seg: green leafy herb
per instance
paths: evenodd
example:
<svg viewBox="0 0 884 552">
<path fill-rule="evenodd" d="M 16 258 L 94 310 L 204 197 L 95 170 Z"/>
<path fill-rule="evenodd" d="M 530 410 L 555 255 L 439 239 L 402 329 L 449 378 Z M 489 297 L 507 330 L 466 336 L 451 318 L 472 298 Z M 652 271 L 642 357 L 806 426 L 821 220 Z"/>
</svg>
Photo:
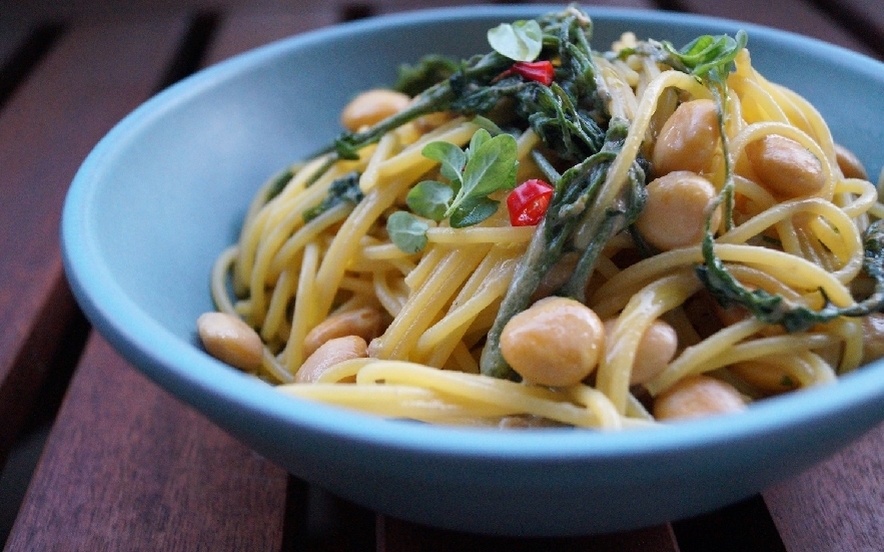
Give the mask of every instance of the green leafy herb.
<svg viewBox="0 0 884 552">
<path fill-rule="evenodd" d="M 445 217 L 454 195 L 452 187 L 446 183 L 434 180 L 427 180 L 419 183 L 410 190 L 406 198 L 406 202 L 408 206 L 413 212 L 420 213 L 424 216 L 436 222 L 441 222 Z"/>
<path fill-rule="evenodd" d="M 672 57 L 667 62 L 674 67 L 702 79 L 708 75 L 719 82 L 724 82 L 728 74 L 733 70 L 734 60 L 739 52 L 744 48 L 748 40 L 747 34 L 743 30 L 739 30 L 734 37 L 727 35 L 712 36 L 708 35 L 700 36 L 678 50 L 669 42 L 661 42 L 663 49 Z"/>
<path fill-rule="evenodd" d="M 398 211 L 391 214 L 387 221 L 387 229 L 392 242 L 401 250 L 406 253 L 411 254 L 417 253 L 421 251 L 425 248 L 427 241 L 427 237 L 426 233 L 429 227 L 427 223 L 421 220 L 410 213 L 402 211 Z"/>
<path fill-rule="evenodd" d="M 875 290 L 869 297 L 849 307 L 839 307 L 829 302 L 823 290 L 819 290 L 824 300 L 824 306 L 818 310 L 802 305 L 790 304 L 784 297 L 758 289 L 750 289 L 744 286 L 729 273 L 723 263 L 714 253 L 714 243 L 708 231 L 702 247 L 705 264 L 697 267 L 698 276 L 723 306 L 742 305 L 758 319 L 771 324 L 779 324 L 789 332 L 805 331 L 817 324 L 827 322 L 841 316 L 856 317 L 866 316 L 884 309 L 884 219 L 871 224 L 864 236 L 864 272 L 875 281 Z"/>
<path fill-rule="evenodd" d="M 453 144 L 442 141 L 431 142 L 421 151 L 424 156 L 440 163 L 440 173 L 449 183 L 436 180 L 423 181 L 414 186 L 406 196 L 406 205 L 417 215 L 438 222 L 448 219 L 451 227 L 460 228 L 478 224 L 494 214 L 499 202 L 486 197 L 497 191 L 514 187 L 517 168 L 517 143 L 510 134 L 502 134 L 492 137 L 488 131 L 481 128 L 475 132 L 467 149 L 463 150 Z M 399 248 L 410 253 L 420 243 L 419 252 L 426 243 L 426 238 L 421 242 L 414 241 L 412 234 L 419 231 L 420 226 L 411 222 L 404 224 L 405 219 L 401 215 L 396 217 L 393 227 L 388 220 L 387 228 L 392 240 L 399 246 L 400 241 L 407 246 Z M 403 231 L 408 235 L 404 238 L 393 237 Z"/>
<path fill-rule="evenodd" d="M 458 209 L 453 212 L 449 219 L 449 223 L 452 228 L 462 228 L 478 224 L 496 213 L 500 202 L 486 197 L 472 197 L 462 202 Z"/>
<path fill-rule="evenodd" d="M 521 20 L 513 23 L 503 23 L 489 30 L 487 34 L 488 42 L 494 50 L 512 60 L 529 62 L 535 60 L 541 52 L 543 44 L 543 32 L 537 20 Z"/>
<path fill-rule="evenodd" d="M 514 76 L 499 78 L 513 63 L 513 59 L 495 50 L 461 61 L 448 77 L 423 90 L 407 108 L 363 131 L 342 133 L 328 146 L 320 150 L 318 154 L 330 154 L 326 163 L 312 174 L 309 181 L 314 181 L 339 159 L 354 159 L 359 149 L 378 140 L 386 133 L 423 115 L 443 111 L 453 111 L 465 115 L 485 114 L 497 107 L 504 98 L 514 100 L 514 114 L 519 117 L 514 126 L 528 124 L 544 138 L 558 143 L 550 146 L 558 152 L 559 144 L 570 147 L 565 159 L 581 160 L 599 149 L 604 140 L 604 131 L 599 123 L 603 118 L 599 112 L 603 106 L 603 101 L 596 93 L 596 76 L 587 37 L 592 28 L 590 18 L 573 5 L 561 11 L 549 13 L 534 20 L 541 32 L 541 55 L 547 46 L 558 60 L 557 78 L 558 92 L 551 92 L 548 86 Z M 530 38 L 534 23 L 522 25 L 514 23 L 512 28 Z"/>
<path fill-rule="evenodd" d="M 517 168 L 517 143 L 511 135 L 503 134 L 493 137 L 485 129 L 480 129 L 474 133 L 466 154 L 467 160 L 458 186 L 458 175 L 452 174 L 455 178 L 452 180 L 456 193 L 447 214 L 451 216 L 468 200 L 486 197 L 498 190 L 514 188 Z"/>
<path fill-rule="evenodd" d="M 647 55 L 675 69 L 694 76 L 701 80 L 709 78 L 716 82 L 723 83 L 734 66 L 734 60 L 738 54 L 747 45 L 748 37 L 744 30 L 739 30 L 733 37 L 726 35 L 704 35 L 696 38 L 681 48 L 676 48 L 671 42 L 650 40 L 641 43 L 634 48 L 623 49 L 617 55 L 622 58 L 634 54 Z"/>
<path fill-rule="evenodd" d="M 404 64 L 399 67 L 398 78 L 393 88 L 410 96 L 415 96 L 434 85 L 449 78 L 459 67 L 458 62 L 441 55 L 428 55 L 420 59 L 417 64 L 413 65 Z"/>
<path fill-rule="evenodd" d="M 343 203 L 357 204 L 363 199 L 364 195 L 359 186 L 359 181 L 360 175 L 354 171 L 334 181 L 333 181 L 326 196 L 321 203 L 305 211 L 303 215 L 305 222 L 309 222 L 334 207 Z"/>
</svg>

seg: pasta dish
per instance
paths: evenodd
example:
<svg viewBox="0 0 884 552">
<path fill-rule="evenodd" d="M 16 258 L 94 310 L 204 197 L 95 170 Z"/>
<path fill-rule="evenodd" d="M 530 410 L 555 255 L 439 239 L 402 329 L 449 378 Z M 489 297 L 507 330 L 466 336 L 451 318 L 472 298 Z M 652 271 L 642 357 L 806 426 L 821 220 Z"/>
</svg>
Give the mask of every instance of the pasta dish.
<svg viewBox="0 0 884 552">
<path fill-rule="evenodd" d="M 821 115 L 797 93 L 771 81 L 753 68 L 747 34 L 699 37 L 683 47 L 627 33 L 601 51 L 591 48 L 592 20 L 576 6 L 530 20 L 504 23 L 488 31 L 489 51 L 461 61 L 430 55 L 403 69 L 394 88 L 364 91 L 342 110 L 343 131 L 333 144 L 271 177 L 254 197 L 237 242 L 219 256 L 210 279 L 216 311 L 198 320 L 199 333 L 208 352 L 275 385 L 282 393 L 386 416 L 435 423 L 513 427 L 559 425 L 617 430 L 684 418 L 738 412 L 769 396 L 827 383 L 884 354 L 881 202 L 859 159 L 835 141 Z"/>
</svg>

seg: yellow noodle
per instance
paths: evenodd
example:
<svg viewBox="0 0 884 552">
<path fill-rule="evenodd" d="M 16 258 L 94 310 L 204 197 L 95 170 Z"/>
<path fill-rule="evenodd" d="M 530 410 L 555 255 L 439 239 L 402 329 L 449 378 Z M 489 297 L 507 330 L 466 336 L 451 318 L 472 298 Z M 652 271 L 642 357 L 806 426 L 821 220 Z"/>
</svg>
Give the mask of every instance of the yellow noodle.
<svg viewBox="0 0 884 552">
<path fill-rule="evenodd" d="M 394 384 L 407 384 L 430 388 L 450 394 L 462 400 L 473 401 L 510 409 L 511 414 L 531 414 L 577 426 L 617 429 L 622 425 L 621 417 L 603 394 L 590 388 L 578 396 L 584 403 L 579 405 L 560 398 L 559 394 L 552 391 L 491 377 L 438 370 L 417 364 L 392 361 L 370 361 L 358 372 L 357 383 L 385 381 Z"/>
<path fill-rule="evenodd" d="M 619 412 L 625 413 L 629 391 L 629 381 L 638 345 L 642 336 L 651 323 L 664 313 L 681 304 L 700 288 L 700 283 L 691 272 L 681 272 L 654 282 L 634 295 L 618 317 L 611 336 L 606 341 L 606 350 L 598 369 L 596 387 L 609 398 Z"/>
<path fill-rule="evenodd" d="M 295 298 L 290 334 L 284 354 L 286 367 L 288 372 L 295 374 L 304 360 L 303 341 L 309 329 L 313 327 L 312 321 L 318 317 L 315 301 L 310 300 L 315 295 L 316 283 L 315 279 L 319 258 L 319 246 L 311 243 L 306 246 Z"/>
</svg>

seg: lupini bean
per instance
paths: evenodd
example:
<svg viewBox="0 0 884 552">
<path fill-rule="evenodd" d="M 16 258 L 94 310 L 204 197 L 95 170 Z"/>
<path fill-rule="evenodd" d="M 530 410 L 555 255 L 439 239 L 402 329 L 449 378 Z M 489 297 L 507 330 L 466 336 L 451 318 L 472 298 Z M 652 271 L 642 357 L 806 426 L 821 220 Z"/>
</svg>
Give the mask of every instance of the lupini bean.
<svg viewBox="0 0 884 552">
<path fill-rule="evenodd" d="M 370 126 L 388 117 L 397 113 L 407 107 L 411 100 L 406 94 L 386 89 L 373 89 L 361 93 L 348 103 L 341 115 L 341 124 L 348 130 L 354 132 L 365 126 Z"/>
<path fill-rule="evenodd" d="M 864 166 L 857 156 L 849 149 L 839 144 L 835 144 L 836 160 L 839 167 L 844 177 L 849 178 L 855 178 L 868 180 L 868 174 Z"/>
<path fill-rule="evenodd" d="M 255 371 L 261 366 L 264 344 L 257 332 L 241 319 L 230 314 L 218 312 L 208 312 L 201 315 L 197 321 L 198 334 L 207 352 L 216 358 L 237 368 L 247 371 Z"/>
<path fill-rule="evenodd" d="M 662 320 L 657 319 L 652 322 L 642 335 L 638 344 L 630 378 L 630 385 L 645 383 L 662 371 L 675 355 L 678 345 L 678 337 L 672 326 Z M 605 320 L 605 329 L 606 337 L 610 339 L 616 319 Z"/>
<path fill-rule="evenodd" d="M 754 361 L 747 361 L 732 365 L 730 369 L 737 376 L 751 385 L 763 391 L 773 393 L 778 393 L 795 389 L 799 384 L 792 375 L 782 367 L 773 364 Z"/>
<path fill-rule="evenodd" d="M 512 368 L 526 380 L 536 384 L 554 387 L 561 387 L 577 384 L 594 370 L 604 347 L 604 325 L 594 311 L 576 300 L 562 297 L 551 297 L 541 300 L 512 318 L 503 329 L 500 339 L 501 354 Z"/>
<path fill-rule="evenodd" d="M 660 176 L 675 171 L 685 170 L 700 173 L 707 169 L 713 156 L 718 148 L 720 135 L 717 111 L 714 101 L 707 99 L 697 99 L 680 104 L 662 127 L 655 143 L 651 158 L 653 174 Z"/>
<path fill-rule="evenodd" d="M 654 180 L 646 187 L 648 195 L 646 205 L 636 221 L 635 225 L 645 240 L 658 249 L 665 251 L 698 244 L 701 242 L 710 208 L 717 192 L 713 184 L 703 177 L 690 171 L 674 171 Z M 720 222 L 720 209 L 716 209 L 712 215 L 711 226 L 713 232 Z"/>
<path fill-rule="evenodd" d="M 653 416 L 659 420 L 669 420 L 697 418 L 742 411 L 746 408 L 746 404 L 740 393 L 731 385 L 721 380 L 705 375 L 695 375 L 684 378 L 656 397 L 653 406 Z"/>
<path fill-rule="evenodd" d="M 331 339 L 325 342 L 308 357 L 299 369 L 295 377 L 296 383 L 314 383 L 330 368 L 344 361 L 367 356 L 367 342 L 359 336 L 345 336 Z"/>
<path fill-rule="evenodd" d="M 792 198 L 808 196 L 819 193 L 825 186 L 826 178 L 820 160 L 811 152 L 795 140 L 775 134 L 771 134 L 747 144 L 745 153 L 760 184 L 775 196 L 783 198 Z"/>
<path fill-rule="evenodd" d="M 873 313 L 863 318 L 863 357 L 862 362 L 865 364 L 884 357 L 884 313 Z"/>
<path fill-rule="evenodd" d="M 334 314 L 316 326 L 304 337 L 304 353 L 305 357 L 310 355 L 324 343 L 333 338 L 351 335 L 360 336 L 367 342 L 381 334 L 383 323 L 383 316 L 378 309 L 371 307 L 363 307 Z"/>
</svg>

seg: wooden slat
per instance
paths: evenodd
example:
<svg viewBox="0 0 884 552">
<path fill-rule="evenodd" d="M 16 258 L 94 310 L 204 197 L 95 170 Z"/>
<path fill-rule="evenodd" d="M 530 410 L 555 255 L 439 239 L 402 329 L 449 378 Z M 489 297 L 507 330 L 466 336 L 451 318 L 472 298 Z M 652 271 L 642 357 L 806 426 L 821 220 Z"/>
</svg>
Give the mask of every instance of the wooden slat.
<svg viewBox="0 0 884 552">
<path fill-rule="evenodd" d="M 884 59 L 884 3 L 879 1 L 857 0 L 817 0 L 816 4 L 831 18 L 839 23 L 843 27 L 848 29 L 876 50 L 878 59 Z"/>
<path fill-rule="evenodd" d="M 0 457 L 6 452 L 48 371 L 55 348 L 78 312 L 64 284 L 58 242 L 58 222 L 64 196 L 75 171 L 95 142 L 121 117 L 148 96 L 154 74 L 168 49 L 168 25 L 142 24 L 134 28 L 108 29 L 85 27 L 64 34 L 7 100 L 0 116 L 0 172 L 0 256 L 5 261 L 0 264 L 0 320 L 4 321 L 0 339 L 0 432 Z M 108 56 L 131 60 L 131 66 L 108 64 Z M 141 40 L 132 40 L 133 33 L 140 33 Z"/>
<path fill-rule="evenodd" d="M 870 33 L 874 33 L 875 37 L 868 37 L 875 41 L 879 42 L 884 39 L 884 3 L 864 0 L 838 0 L 827 2 L 834 6 L 833 10 L 838 10 L 852 13 L 853 18 L 857 20 L 862 19 L 866 21 L 867 28 Z"/>
<path fill-rule="evenodd" d="M 878 552 L 884 549 L 884 464 L 884 423 L 870 432 L 856 443 L 825 462 L 788 481 L 774 487 L 764 493 L 765 500 L 787 549 L 791 552 L 814 550 L 849 550 L 853 552 Z"/>
<path fill-rule="evenodd" d="M 242 8 L 225 12 L 223 16 L 216 36 L 209 50 L 205 65 L 210 65 L 234 55 L 298 33 L 330 25 L 338 21 L 339 12 L 331 2 L 318 7 L 311 7 L 309 4 L 290 9 L 268 10 L 258 10 Z"/>
<path fill-rule="evenodd" d="M 825 13 L 814 6 L 813 2 L 802 0 L 721 0 L 713 2 L 706 0 L 677 0 L 673 2 L 678 8 L 695 13 L 716 16 L 765 25 L 813 37 L 869 55 L 875 55 L 875 50 L 835 22 Z"/>
<path fill-rule="evenodd" d="M 6 547 L 7 552 L 38 550 L 129 550 L 279 550 L 286 497 L 286 472 L 271 464 L 148 381 L 114 353 L 104 340 L 96 336 L 90 341 L 49 440 L 36 475 Z"/>
</svg>

